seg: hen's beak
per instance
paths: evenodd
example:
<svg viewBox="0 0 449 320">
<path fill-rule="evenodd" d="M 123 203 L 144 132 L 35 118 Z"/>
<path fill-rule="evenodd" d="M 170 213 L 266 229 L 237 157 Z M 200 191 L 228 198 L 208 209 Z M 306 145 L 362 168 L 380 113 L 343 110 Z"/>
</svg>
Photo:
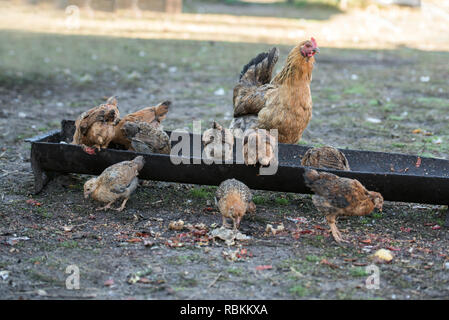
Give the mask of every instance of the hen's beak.
<svg viewBox="0 0 449 320">
<path fill-rule="evenodd" d="M 320 49 L 317 47 L 313 49 L 313 51 L 315 54 L 320 53 Z"/>
</svg>

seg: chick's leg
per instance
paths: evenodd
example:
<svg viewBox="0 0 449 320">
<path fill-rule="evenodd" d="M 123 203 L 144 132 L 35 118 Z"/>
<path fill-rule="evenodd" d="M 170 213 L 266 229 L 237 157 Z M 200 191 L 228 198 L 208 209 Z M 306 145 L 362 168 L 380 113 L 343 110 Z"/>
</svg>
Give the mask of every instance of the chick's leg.
<svg viewBox="0 0 449 320">
<path fill-rule="evenodd" d="M 226 218 L 225 216 L 222 216 L 222 223 L 223 227 L 228 228 L 231 226 L 227 223 Z"/>
<path fill-rule="evenodd" d="M 120 207 L 118 208 L 114 208 L 114 210 L 118 211 L 122 211 L 125 207 L 126 204 L 128 200 L 128 198 L 125 198 L 122 203 Z"/>
<path fill-rule="evenodd" d="M 337 227 L 336 224 L 336 214 L 326 215 L 326 219 L 330 227 L 334 240 L 339 243 L 342 242 L 349 242 L 343 239 L 340 232 Z"/>
<path fill-rule="evenodd" d="M 96 211 L 105 210 L 106 212 L 106 210 L 111 208 L 111 206 L 115 201 L 116 200 L 109 202 L 106 206 L 97 208 Z"/>
</svg>

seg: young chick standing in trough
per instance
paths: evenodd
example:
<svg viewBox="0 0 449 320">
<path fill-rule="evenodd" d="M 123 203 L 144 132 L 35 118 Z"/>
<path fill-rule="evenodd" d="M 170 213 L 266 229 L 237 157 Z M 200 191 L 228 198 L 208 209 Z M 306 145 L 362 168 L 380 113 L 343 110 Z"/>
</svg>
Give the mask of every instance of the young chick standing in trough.
<svg viewBox="0 0 449 320">
<path fill-rule="evenodd" d="M 383 202 L 383 198 L 381 194 L 377 192 L 367 190 L 358 180 L 339 177 L 333 174 L 322 172 L 318 172 L 312 169 L 306 169 L 304 176 L 305 183 L 315 194 L 312 198 L 314 205 L 321 213 L 325 215 L 327 221 L 330 227 L 333 237 L 338 243 L 347 241 L 342 238 L 341 234 L 336 225 L 336 218 L 339 216 L 363 216 L 369 214 L 376 208 L 382 211 Z"/>
<path fill-rule="evenodd" d="M 107 203 L 104 207 L 97 208 L 96 210 L 104 210 L 111 209 L 119 211 L 123 210 L 129 198 L 138 186 L 138 180 L 137 176 L 143 167 L 145 162 L 143 156 L 139 156 L 131 161 L 123 161 L 110 166 L 103 171 L 99 177 L 89 179 L 84 185 L 84 196 L 86 200 L 89 196 L 95 200 L 100 202 Z M 124 199 L 120 207 L 118 208 L 111 208 L 111 205 L 120 198 Z"/>
<path fill-rule="evenodd" d="M 301 165 L 313 167 L 318 168 L 333 169 L 340 170 L 349 171 L 350 169 L 348 161 L 346 157 L 342 152 L 335 148 L 330 146 L 322 146 L 324 147 L 311 148 L 307 150 L 302 159 Z"/>
<path fill-rule="evenodd" d="M 120 114 L 117 105 L 117 97 L 113 96 L 108 99 L 105 104 L 102 104 L 87 111 L 82 113 L 75 122 L 75 132 L 73 137 L 72 144 L 75 144 L 83 146 L 87 152 L 94 152 L 90 147 L 96 148 L 99 150 L 102 148 L 107 148 L 110 142 L 114 139 L 115 129 L 120 120 Z"/>
<path fill-rule="evenodd" d="M 113 142 L 121 145 L 128 149 L 132 148 L 131 145 L 131 140 L 126 135 L 126 131 L 123 130 L 123 126 L 128 122 L 143 122 L 148 124 L 157 129 L 163 131 L 161 122 L 165 119 L 169 109 L 171 102 L 169 101 L 164 101 L 155 106 L 149 107 L 144 108 L 133 113 L 126 115 L 119 123 L 115 128 L 115 133 L 114 137 Z"/>
<path fill-rule="evenodd" d="M 252 194 L 250 189 L 243 183 L 235 179 L 229 179 L 222 182 L 217 189 L 215 200 L 218 207 L 222 215 L 223 225 L 226 229 L 230 227 L 226 220 L 227 218 L 232 219 L 233 223 L 233 231 L 237 230 L 243 217 L 247 211 L 254 214 L 256 207 L 252 199 Z"/>
<path fill-rule="evenodd" d="M 133 150 L 137 152 L 144 153 L 150 153 L 169 154 L 171 150 L 171 146 L 170 139 L 167 133 L 160 128 L 154 126 L 146 122 L 138 122 L 128 121 L 124 123 L 121 129 L 125 137 L 130 140 L 130 145 L 129 150 Z"/>
</svg>

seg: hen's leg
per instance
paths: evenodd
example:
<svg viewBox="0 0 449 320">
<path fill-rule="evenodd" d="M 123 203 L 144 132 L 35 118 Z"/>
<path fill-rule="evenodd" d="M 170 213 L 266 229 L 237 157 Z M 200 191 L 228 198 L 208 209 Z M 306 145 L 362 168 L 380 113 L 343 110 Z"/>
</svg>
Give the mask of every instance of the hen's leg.
<svg viewBox="0 0 449 320">
<path fill-rule="evenodd" d="M 339 243 L 344 242 L 349 242 L 343 239 L 340 232 L 337 227 L 336 224 L 336 214 L 326 215 L 326 219 L 330 227 L 333 237 L 335 240 L 335 241 Z"/>
<path fill-rule="evenodd" d="M 106 212 L 106 210 L 111 208 L 111 206 L 115 201 L 116 200 L 109 202 L 106 206 L 102 207 L 96 209 L 96 211 L 105 210 Z"/>
</svg>

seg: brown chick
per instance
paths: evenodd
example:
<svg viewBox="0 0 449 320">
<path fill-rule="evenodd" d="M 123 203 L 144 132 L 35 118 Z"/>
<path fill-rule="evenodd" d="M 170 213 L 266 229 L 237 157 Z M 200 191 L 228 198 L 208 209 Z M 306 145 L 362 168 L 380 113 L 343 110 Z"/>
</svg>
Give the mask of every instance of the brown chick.
<svg viewBox="0 0 449 320">
<path fill-rule="evenodd" d="M 369 214 L 376 208 L 382 211 L 383 202 L 383 198 L 381 194 L 377 192 L 367 190 L 358 180 L 339 177 L 333 174 L 322 172 L 306 168 L 304 176 L 305 183 L 315 194 L 312 198 L 314 204 L 319 211 L 324 214 L 329 225 L 334 239 L 338 242 L 348 242 L 343 240 L 341 234 L 336 225 L 336 218 L 339 216 L 363 216 Z"/>
<path fill-rule="evenodd" d="M 130 149 L 141 153 L 150 153 L 169 154 L 171 150 L 171 146 L 170 139 L 167 133 L 160 128 L 161 127 L 156 128 L 150 124 L 145 122 L 133 122 L 129 121 L 124 123 L 122 127 L 122 131 L 127 139 L 131 142 Z"/>
<path fill-rule="evenodd" d="M 106 210 L 110 208 L 114 210 L 121 211 L 123 210 L 130 196 L 138 186 L 138 180 L 137 176 L 143 167 L 145 162 L 143 156 L 139 156 L 131 161 L 123 161 L 115 164 L 105 169 L 98 177 L 89 179 L 84 185 L 84 196 L 86 199 L 90 196 L 95 200 L 100 202 L 107 203 L 106 206 L 95 209 L 98 210 Z M 114 202 L 120 198 L 124 199 L 120 207 L 116 209 L 110 207 Z"/>
<path fill-rule="evenodd" d="M 212 128 L 205 130 L 202 136 L 206 157 L 210 159 L 226 161 L 233 159 L 233 153 L 234 137 L 232 133 L 229 129 L 223 128 L 219 123 L 214 121 L 212 125 Z"/>
<path fill-rule="evenodd" d="M 272 160 L 276 162 L 277 160 L 275 151 L 277 143 L 275 137 L 268 133 L 268 131 L 261 129 L 250 129 L 245 132 L 243 143 L 243 153 L 244 161 L 246 165 L 254 165 L 258 163 L 264 166 L 268 166 Z"/>
<path fill-rule="evenodd" d="M 164 101 L 155 106 L 147 107 L 133 113 L 126 115 L 118 124 L 115 129 L 115 136 L 112 142 L 122 145 L 127 149 L 129 149 L 131 145 L 131 141 L 126 138 L 122 129 L 123 125 L 127 122 L 145 122 L 151 125 L 156 128 L 161 127 L 161 122 L 165 119 L 169 109 L 171 102 L 169 101 Z"/>
<path fill-rule="evenodd" d="M 230 227 L 226 221 L 227 217 L 233 220 L 233 229 L 235 230 L 239 227 L 241 220 L 247 211 L 254 213 L 256 208 L 254 203 L 252 200 L 252 194 L 249 188 L 243 183 L 235 179 L 229 179 L 222 182 L 217 189 L 215 200 L 222 215 L 223 222 L 223 226 L 227 228 Z"/>
<path fill-rule="evenodd" d="M 319 168 L 333 169 L 349 171 L 350 169 L 348 161 L 344 154 L 336 148 L 329 146 L 322 146 L 324 147 L 312 148 L 308 149 L 301 161 L 301 165 Z"/>
<path fill-rule="evenodd" d="M 234 118 L 229 129 L 235 129 L 240 128 L 243 132 L 250 128 L 277 129 L 280 143 L 296 144 L 301 138 L 312 116 L 312 100 L 310 86 L 315 58 L 314 55 L 319 52 L 315 39 L 311 38 L 300 43 L 290 51 L 284 66 L 276 76 L 272 78 L 272 72 L 279 56 L 279 49 L 273 48 L 270 52 L 262 53 L 248 63 L 241 72 L 239 83 L 235 86 L 233 95 L 234 113 Z"/>
<path fill-rule="evenodd" d="M 95 107 L 81 114 L 75 122 L 75 132 L 73 137 L 72 144 L 75 144 L 84 146 L 97 148 L 99 150 L 102 148 L 107 148 L 110 142 L 113 140 L 115 132 L 115 127 L 119 122 L 120 113 L 117 107 L 117 101 L 116 97 L 110 97 L 105 104 Z"/>
</svg>

